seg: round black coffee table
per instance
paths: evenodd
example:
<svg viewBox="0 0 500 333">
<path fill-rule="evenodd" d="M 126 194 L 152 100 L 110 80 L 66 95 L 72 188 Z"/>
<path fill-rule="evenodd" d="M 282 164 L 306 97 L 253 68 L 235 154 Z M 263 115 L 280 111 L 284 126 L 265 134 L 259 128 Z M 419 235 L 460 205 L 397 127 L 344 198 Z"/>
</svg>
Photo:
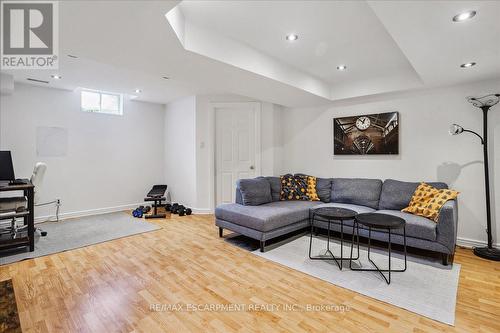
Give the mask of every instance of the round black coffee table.
<svg viewBox="0 0 500 333">
<path fill-rule="evenodd" d="M 348 209 L 336 207 L 322 207 L 318 208 L 311 208 L 309 215 L 311 230 L 310 235 L 309 258 L 313 260 L 334 260 L 337 264 L 340 270 L 342 270 L 342 261 L 354 259 L 355 260 L 359 258 L 359 241 L 358 244 L 358 255 L 356 258 L 352 258 L 352 246 L 351 249 L 351 257 L 347 258 L 343 258 L 343 242 L 344 234 L 343 230 L 344 226 L 344 221 L 349 220 L 353 220 L 357 214 L 355 211 Z M 314 222 L 317 217 L 324 219 L 328 222 L 327 235 L 327 248 L 325 254 L 329 254 L 329 256 L 317 256 L 313 257 L 311 254 L 314 228 Z M 330 249 L 330 242 L 331 222 L 340 225 L 341 231 L 340 257 L 338 258 L 334 256 Z M 352 227 L 354 232 L 354 223 Z"/>
<path fill-rule="evenodd" d="M 391 215 L 379 213 L 365 213 L 363 214 L 358 214 L 355 218 L 355 222 L 353 226 L 353 230 L 351 248 L 351 257 L 353 252 L 354 238 L 355 234 L 357 235 L 358 251 L 358 257 L 359 255 L 359 226 L 360 224 L 366 228 L 368 228 L 368 259 L 375 269 L 352 268 L 352 261 L 350 261 L 350 269 L 354 271 L 378 271 L 389 285 L 391 281 L 391 272 L 404 272 L 407 267 L 406 233 L 405 230 L 406 221 L 399 217 Z M 380 229 L 388 233 L 388 269 L 380 269 L 373 261 L 370 257 L 371 241 L 371 234 L 372 228 L 376 229 Z M 395 270 L 391 268 L 391 230 L 400 229 L 403 228 L 404 254 L 404 269 Z M 388 272 L 388 278 L 387 278 L 383 272 Z M 356 233 L 354 232 L 354 228 L 356 229 Z"/>
</svg>

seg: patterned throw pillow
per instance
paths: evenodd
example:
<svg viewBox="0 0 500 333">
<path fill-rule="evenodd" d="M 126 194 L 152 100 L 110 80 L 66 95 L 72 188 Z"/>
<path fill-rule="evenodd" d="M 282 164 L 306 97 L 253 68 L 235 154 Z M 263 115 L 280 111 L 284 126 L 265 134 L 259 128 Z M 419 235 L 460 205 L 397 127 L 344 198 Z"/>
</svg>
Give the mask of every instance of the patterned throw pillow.
<svg viewBox="0 0 500 333">
<path fill-rule="evenodd" d="M 303 175 L 297 175 L 287 174 L 280 177 L 281 190 L 280 193 L 280 200 L 292 200 L 315 201 L 319 200 L 316 191 L 316 178 L 311 176 Z"/>
<path fill-rule="evenodd" d="M 455 200 L 460 192 L 448 189 L 437 189 L 430 185 L 422 182 L 415 191 L 408 206 L 401 211 L 431 219 L 435 222 L 438 222 L 439 213 L 443 205 L 449 200 Z"/>
<path fill-rule="evenodd" d="M 287 175 L 280 176 L 281 188 L 280 196 L 280 200 L 307 200 L 307 181 L 300 177 L 296 177 L 291 174 L 285 174 Z"/>
<path fill-rule="evenodd" d="M 320 201 L 320 199 L 317 193 L 316 189 L 317 181 L 316 177 L 312 176 L 307 176 L 307 195 L 310 201 Z"/>
</svg>

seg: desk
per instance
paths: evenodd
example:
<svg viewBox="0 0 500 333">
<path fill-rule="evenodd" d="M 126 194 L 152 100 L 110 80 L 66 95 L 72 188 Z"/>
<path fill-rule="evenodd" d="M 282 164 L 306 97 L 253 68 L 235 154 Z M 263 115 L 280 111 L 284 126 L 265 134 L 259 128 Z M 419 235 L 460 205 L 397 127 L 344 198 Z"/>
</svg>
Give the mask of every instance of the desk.
<svg viewBox="0 0 500 333">
<path fill-rule="evenodd" d="M 34 233 L 35 229 L 34 224 L 34 186 L 29 180 L 25 180 L 27 184 L 17 185 L 9 185 L 8 182 L 0 181 L 0 192 L 15 191 L 23 191 L 24 195 L 27 199 L 28 206 L 27 207 L 27 211 L 13 215 L 17 217 L 22 217 L 24 220 L 24 224 L 28 225 L 28 229 L 27 236 L 10 240 L 0 242 L 0 250 L 18 247 L 23 246 L 29 246 L 29 250 L 30 252 L 34 251 Z"/>
</svg>

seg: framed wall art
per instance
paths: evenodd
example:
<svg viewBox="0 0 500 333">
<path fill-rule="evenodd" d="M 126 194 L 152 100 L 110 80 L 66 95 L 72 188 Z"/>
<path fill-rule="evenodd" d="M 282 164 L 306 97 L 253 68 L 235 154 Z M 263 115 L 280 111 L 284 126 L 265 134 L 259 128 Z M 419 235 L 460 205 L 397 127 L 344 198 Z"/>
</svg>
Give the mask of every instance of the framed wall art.
<svg viewBox="0 0 500 333">
<path fill-rule="evenodd" d="M 334 155 L 373 155 L 382 154 L 393 155 L 399 153 L 399 112 L 384 113 L 343 117 L 333 119 Z"/>
</svg>

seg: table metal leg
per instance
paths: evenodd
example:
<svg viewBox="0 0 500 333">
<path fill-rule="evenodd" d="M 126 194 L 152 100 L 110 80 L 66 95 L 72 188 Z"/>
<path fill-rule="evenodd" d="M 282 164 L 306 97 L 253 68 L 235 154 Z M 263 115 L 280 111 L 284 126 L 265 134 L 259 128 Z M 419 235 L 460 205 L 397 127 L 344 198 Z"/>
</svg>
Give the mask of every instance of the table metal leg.
<svg viewBox="0 0 500 333">
<path fill-rule="evenodd" d="M 341 237 L 340 254 L 340 260 L 339 269 L 342 270 L 343 262 L 343 240 L 344 236 L 343 231 L 343 220 L 341 220 Z"/>
<path fill-rule="evenodd" d="M 392 269 L 391 265 L 392 253 L 391 230 L 392 229 L 388 229 L 388 269 L 380 269 L 370 257 L 371 247 L 371 227 L 369 227 L 368 244 L 368 259 L 371 264 L 376 268 L 372 269 L 354 268 L 352 266 L 352 260 L 350 264 L 350 269 L 354 271 L 376 271 L 380 273 L 388 285 L 391 281 L 391 273 L 396 272 L 402 272 L 406 271 L 407 267 L 407 256 L 406 239 L 406 235 L 405 226 L 403 227 L 404 249 L 404 268 L 396 270 Z M 358 243 L 359 241 L 359 229 L 357 229 L 358 233 Z M 352 249 L 353 245 L 351 245 L 351 257 L 352 255 Z M 388 276 L 385 275 L 384 272 L 388 272 Z M 353 242 L 354 240 L 354 233 L 353 235 Z"/>
<path fill-rule="evenodd" d="M 311 227 L 310 239 L 309 254 L 309 258 L 312 260 L 335 260 L 335 261 L 339 267 L 340 267 L 339 263 L 335 257 L 334 256 L 330 249 L 330 226 L 331 222 L 332 221 L 328 220 L 327 241 L 327 249 L 325 253 L 325 255 L 329 253 L 331 257 L 319 256 L 313 257 L 312 254 L 312 250 L 313 230 L 315 217 L 315 213 L 313 213 L 311 219 L 310 217 L 311 223 L 310 221 Z"/>
<path fill-rule="evenodd" d="M 309 254 L 309 258 L 311 259 L 315 259 L 311 256 L 312 246 L 312 242 L 314 227 L 314 214 L 312 215 L 313 217 L 311 218 L 311 213 L 309 213 L 309 221 L 311 230 L 310 231 L 310 239 Z"/>
<path fill-rule="evenodd" d="M 29 248 L 30 252 L 34 252 L 34 230 L 35 232 L 34 223 L 34 190 L 35 189 L 31 188 L 27 190 L 28 206 L 29 213 L 27 217 L 28 221 L 28 230 L 29 244 Z"/>
</svg>

